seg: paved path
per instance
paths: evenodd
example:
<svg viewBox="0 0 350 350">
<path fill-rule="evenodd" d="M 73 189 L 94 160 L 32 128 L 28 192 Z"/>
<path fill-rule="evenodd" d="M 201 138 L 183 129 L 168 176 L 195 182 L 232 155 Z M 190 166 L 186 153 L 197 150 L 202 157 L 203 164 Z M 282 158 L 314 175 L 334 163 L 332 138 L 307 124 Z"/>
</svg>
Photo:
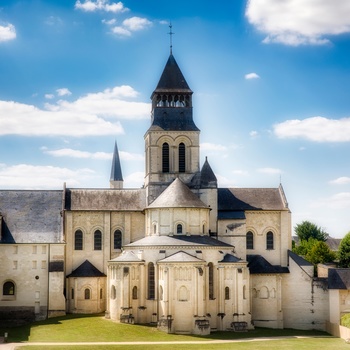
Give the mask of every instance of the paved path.
<svg viewBox="0 0 350 350">
<path fill-rule="evenodd" d="M 222 344 L 226 343 L 249 342 L 256 342 L 286 339 L 295 339 L 318 338 L 324 338 L 329 336 L 285 336 L 281 337 L 265 337 L 240 339 L 230 340 L 213 340 L 191 341 L 170 341 L 148 342 L 84 342 L 62 342 L 64 343 L 56 342 L 34 342 L 12 343 L 0 344 L 0 350 L 14 350 L 27 345 L 39 345 L 43 346 L 54 345 L 145 345 L 143 344 L 150 345 L 169 344 L 167 345 L 176 344 Z"/>
</svg>

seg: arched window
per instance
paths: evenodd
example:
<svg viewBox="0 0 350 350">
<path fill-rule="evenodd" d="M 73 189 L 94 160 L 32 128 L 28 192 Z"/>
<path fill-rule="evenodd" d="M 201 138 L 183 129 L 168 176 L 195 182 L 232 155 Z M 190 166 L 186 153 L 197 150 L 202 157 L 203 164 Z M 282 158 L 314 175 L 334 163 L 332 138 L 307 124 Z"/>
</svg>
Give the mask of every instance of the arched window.
<svg viewBox="0 0 350 350">
<path fill-rule="evenodd" d="M 89 287 L 88 289 L 87 287 L 84 291 L 84 299 L 87 300 L 91 298 L 91 295 Z"/>
<path fill-rule="evenodd" d="M 230 291 L 229 287 L 225 287 L 225 300 L 229 300 L 230 298 Z"/>
<path fill-rule="evenodd" d="M 270 230 L 266 235 L 266 249 L 269 250 L 273 250 L 274 248 L 274 236 L 272 232 Z"/>
<path fill-rule="evenodd" d="M 83 250 L 83 232 L 81 230 L 77 230 L 75 233 L 74 249 L 77 250 Z"/>
<path fill-rule="evenodd" d="M 9 281 L 8 281 L 3 284 L 3 295 L 10 296 L 14 296 L 15 294 L 15 286 L 13 282 Z"/>
<path fill-rule="evenodd" d="M 186 287 L 185 286 L 181 286 L 178 292 L 178 300 L 181 301 L 188 301 L 188 291 Z"/>
<path fill-rule="evenodd" d="M 243 289 L 243 299 L 246 299 L 247 298 L 246 291 L 246 287 L 244 284 Z"/>
<path fill-rule="evenodd" d="M 103 299 L 103 290 L 101 287 L 100 292 L 100 299 Z"/>
<path fill-rule="evenodd" d="M 136 300 L 137 298 L 138 300 L 138 291 L 137 286 L 134 286 L 132 290 L 132 299 Z"/>
<path fill-rule="evenodd" d="M 213 265 L 214 264 L 210 263 L 208 265 L 209 283 L 209 287 L 208 285 L 209 291 L 209 298 L 210 300 L 214 300 L 214 270 Z"/>
<path fill-rule="evenodd" d="M 94 233 L 94 250 L 102 250 L 102 232 L 100 230 L 96 230 Z"/>
<path fill-rule="evenodd" d="M 112 300 L 116 299 L 116 289 L 114 285 L 112 285 L 111 288 L 111 299 L 114 299 Z"/>
<path fill-rule="evenodd" d="M 260 299 L 268 299 L 269 297 L 269 292 L 266 286 L 265 286 L 261 288 L 260 291 L 259 295 Z"/>
<path fill-rule="evenodd" d="M 186 171 L 186 158 L 185 151 L 186 153 L 185 144 L 180 142 L 178 150 L 179 162 L 179 172 L 183 172 L 182 173 Z"/>
<path fill-rule="evenodd" d="M 165 173 L 169 173 L 170 169 L 169 160 L 169 145 L 168 143 L 164 143 L 162 146 L 162 172 Z"/>
<path fill-rule="evenodd" d="M 114 245 L 114 249 L 121 249 L 122 247 L 122 234 L 121 230 L 117 229 L 114 233 L 113 239 Z"/>
<path fill-rule="evenodd" d="M 254 236 L 252 232 L 250 230 L 246 235 L 246 249 L 254 249 Z"/>
<path fill-rule="evenodd" d="M 182 234 L 183 233 L 183 229 L 182 224 L 177 224 L 176 230 L 177 232 L 177 234 Z"/>
<path fill-rule="evenodd" d="M 152 299 L 151 300 L 155 299 L 155 268 L 153 263 L 151 261 L 148 265 L 148 299 Z"/>
</svg>

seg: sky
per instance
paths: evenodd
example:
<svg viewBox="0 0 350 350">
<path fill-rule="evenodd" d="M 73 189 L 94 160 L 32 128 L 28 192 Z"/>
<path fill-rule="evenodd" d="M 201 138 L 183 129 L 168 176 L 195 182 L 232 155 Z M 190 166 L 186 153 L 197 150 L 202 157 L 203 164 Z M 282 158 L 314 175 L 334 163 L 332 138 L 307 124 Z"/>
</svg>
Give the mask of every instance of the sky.
<svg viewBox="0 0 350 350">
<path fill-rule="evenodd" d="M 293 217 L 292 227 L 304 220 L 313 222 L 334 237 L 342 238 L 350 229 L 350 0 L 244 0 L 194 1 L 126 0 L 122 2 L 110 0 L 2 0 L 0 4 L 0 189 L 62 189 L 64 184 L 76 188 L 109 188 L 113 143 L 117 142 L 120 153 L 125 189 L 142 187 L 144 172 L 144 135 L 150 124 L 150 97 L 158 82 L 170 52 L 170 21 L 172 25 L 173 55 L 193 92 L 194 119 L 201 132 L 201 165 L 206 156 L 222 187 L 277 187 L 282 183 Z"/>
</svg>

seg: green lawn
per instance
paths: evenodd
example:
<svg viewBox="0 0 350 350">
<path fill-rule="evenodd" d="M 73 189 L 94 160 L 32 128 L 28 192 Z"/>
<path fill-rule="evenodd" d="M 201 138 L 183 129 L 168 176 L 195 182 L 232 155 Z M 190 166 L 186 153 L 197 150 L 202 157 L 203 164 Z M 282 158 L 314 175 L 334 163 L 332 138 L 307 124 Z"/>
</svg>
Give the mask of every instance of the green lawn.
<svg viewBox="0 0 350 350">
<path fill-rule="evenodd" d="M 350 346 L 341 339 L 329 337 L 326 333 L 317 331 L 275 330 L 258 328 L 252 331 L 240 333 L 230 332 L 215 332 L 208 336 L 178 335 L 168 334 L 158 331 L 155 327 L 136 325 L 120 324 L 106 319 L 101 315 L 70 315 L 63 317 L 59 317 L 25 326 L 10 328 L 0 327 L 0 335 L 8 331 L 8 342 L 99 342 L 175 341 L 194 341 L 229 340 L 249 338 L 288 336 L 314 336 L 318 338 L 308 339 L 284 339 L 254 342 L 215 344 L 171 344 L 172 349 L 250 349 L 270 349 L 274 348 L 293 349 L 306 349 L 310 350 L 322 348 L 322 350 L 345 349 L 350 350 Z M 135 345 L 129 346 L 125 344 L 121 346 L 113 345 L 90 346 L 91 349 L 140 349 L 144 350 L 165 349 L 169 349 L 169 345 Z M 66 350 L 89 348 L 86 344 L 81 346 L 45 346 L 45 349 Z M 44 348 L 42 346 L 26 346 L 20 349 L 36 350 Z"/>
</svg>

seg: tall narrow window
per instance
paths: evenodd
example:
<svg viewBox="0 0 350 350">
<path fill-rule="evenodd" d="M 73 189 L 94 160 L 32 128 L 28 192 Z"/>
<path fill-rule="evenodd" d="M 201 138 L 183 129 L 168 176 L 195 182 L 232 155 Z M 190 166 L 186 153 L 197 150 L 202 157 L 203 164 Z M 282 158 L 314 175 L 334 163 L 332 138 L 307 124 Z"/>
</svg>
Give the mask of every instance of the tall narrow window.
<svg viewBox="0 0 350 350">
<path fill-rule="evenodd" d="M 155 268 L 153 263 L 151 261 L 148 265 L 148 299 L 155 299 Z"/>
<path fill-rule="evenodd" d="M 213 264 L 211 263 L 208 264 L 209 280 L 209 298 L 210 300 L 214 300 L 214 271 Z"/>
<path fill-rule="evenodd" d="M 96 230 L 94 233 L 94 250 L 102 250 L 102 232 L 100 230 Z"/>
<path fill-rule="evenodd" d="M 88 289 L 87 287 L 84 291 L 84 299 L 88 300 L 89 299 L 91 298 L 90 291 L 89 287 Z"/>
<path fill-rule="evenodd" d="M 8 281 L 3 284 L 3 295 L 11 296 L 15 295 L 15 286 L 13 282 L 9 281 Z"/>
<path fill-rule="evenodd" d="M 138 293 L 137 286 L 134 286 L 132 290 L 132 299 L 136 300 L 137 298 L 138 300 Z"/>
<path fill-rule="evenodd" d="M 77 230 L 75 233 L 75 240 L 74 244 L 75 250 L 83 250 L 83 232 L 81 230 Z"/>
<path fill-rule="evenodd" d="M 252 232 L 250 230 L 246 235 L 246 249 L 254 249 L 254 236 Z"/>
<path fill-rule="evenodd" d="M 178 150 L 179 162 L 179 172 L 185 172 L 186 170 L 186 165 L 185 144 L 180 142 Z"/>
<path fill-rule="evenodd" d="M 169 162 L 169 145 L 168 143 L 164 143 L 162 147 L 162 172 L 165 173 L 169 173 L 170 169 Z"/>
<path fill-rule="evenodd" d="M 230 298 L 230 291 L 229 287 L 225 287 L 225 300 L 229 300 Z"/>
<path fill-rule="evenodd" d="M 274 248 L 274 237 L 272 232 L 270 230 L 266 235 L 266 249 L 269 250 L 273 250 Z"/>
<path fill-rule="evenodd" d="M 71 299 L 74 299 L 74 290 L 72 287 L 71 292 Z"/>
<path fill-rule="evenodd" d="M 177 234 L 182 234 L 183 233 L 183 229 L 181 224 L 178 224 L 177 227 Z"/>
<path fill-rule="evenodd" d="M 114 249 L 121 249 L 122 247 L 122 233 L 119 229 L 115 231 L 114 234 L 113 240 L 114 244 Z"/>
</svg>

